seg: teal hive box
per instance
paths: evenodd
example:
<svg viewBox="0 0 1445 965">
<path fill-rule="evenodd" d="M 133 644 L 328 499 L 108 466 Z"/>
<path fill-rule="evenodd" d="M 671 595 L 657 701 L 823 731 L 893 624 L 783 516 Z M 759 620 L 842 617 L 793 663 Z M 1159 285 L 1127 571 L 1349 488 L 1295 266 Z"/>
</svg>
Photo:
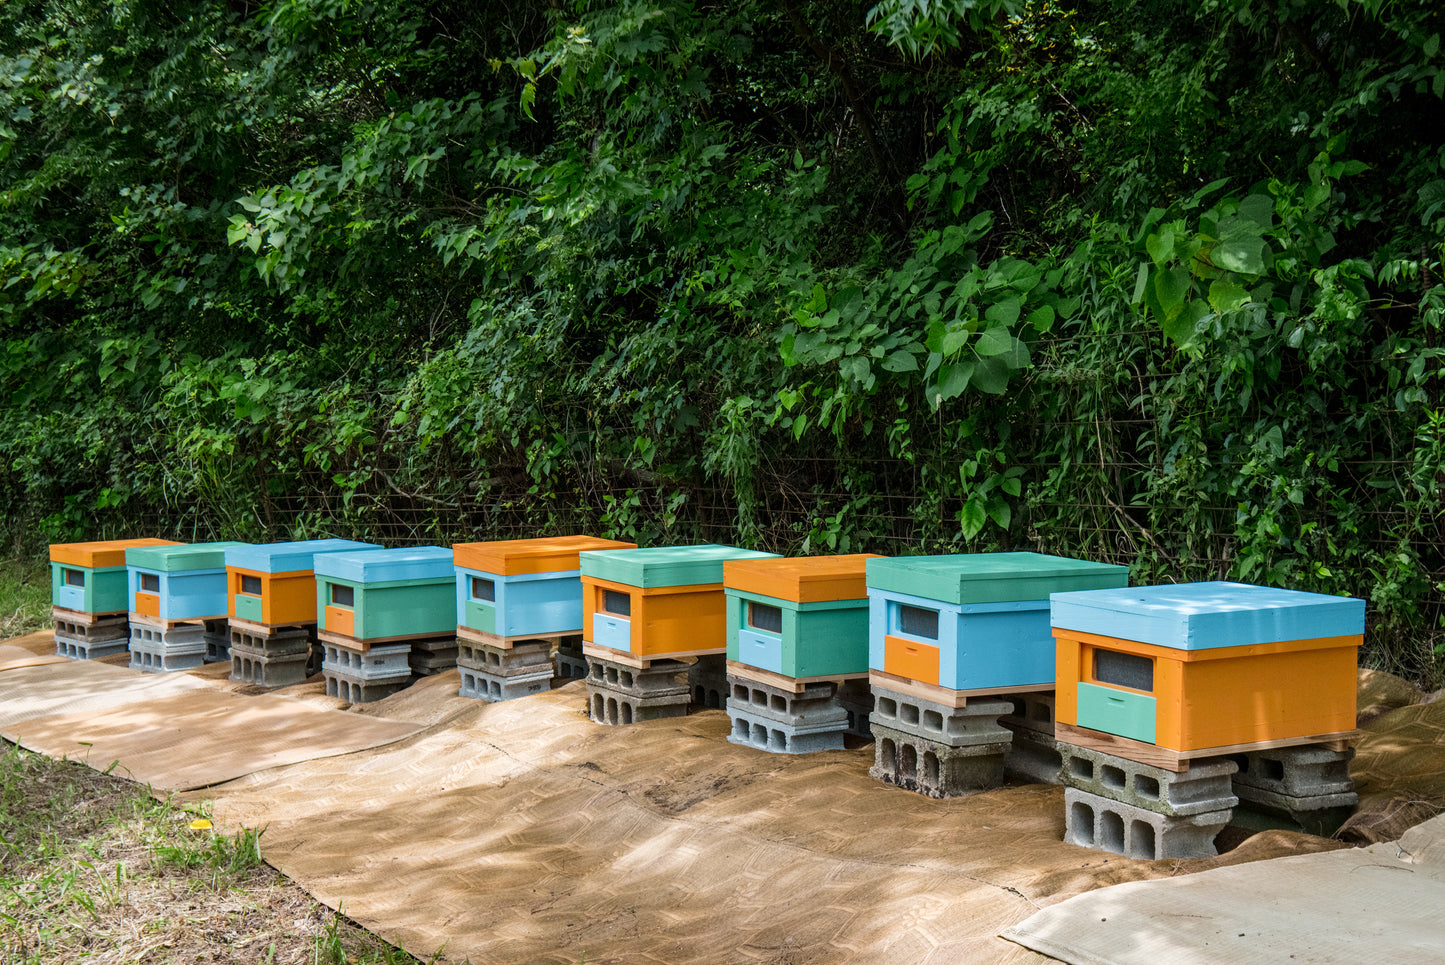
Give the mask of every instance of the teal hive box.
<svg viewBox="0 0 1445 965">
<path fill-rule="evenodd" d="M 887 558 L 867 562 L 870 621 L 869 665 L 872 671 L 957 691 L 992 693 L 1053 688 L 1055 680 L 1055 647 L 1051 632 L 1049 593 L 1127 587 L 1128 567 L 1032 553 L 999 553 Z"/>
<path fill-rule="evenodd" d="M 50 548 L 52 605 L 59 608 L 90 614 L 123 613 L 129 610 L 129 595 L 125 553 L 127 549 L 140 546 L 180 546 L 174 541 L 153 538 L 63 544 L 52 544 Z"/>
<path fill-rule="evenodd" d="M 734 664 L 791 678 L 843 679 L 868 676 L 869 605 L 865 581 L 865 561 L 879 557 L 868 554 L 844 556 L 731 561 L 724 564 L 724 582 L 727 605 L 728 656 L 730 673 L 738 669 Z"/>
<path fill-rule="evenodd" d="M 580 562 L 584 599 L 584 643 L 629 654 L 634 658 L 647 660 L 727 652 L 726 598 L 723 587 L 723 568 L 725 561 L 776 558 L 776 554 L 713 544 L 689 546 L 582 552 Z"/>
<path fill-rule="evenodd" d="M 410 548 L 317 554 L 314 568 L 317 590 L 318 629 L 368 642 L 448 636 L 455 634 L 454 603 L 456 580 L 450 548 L 427 546 Z"/>
<path fill-rule="evenodd" d="M 165 621 L 224 618 L 228 612 L 225 549 L 243 544 L 233 541 L 181 545 L 128 548 L 125 553 L 129 592 L 129 610 L 133 613 Z"/>
<path fill-rule="evenodd" d="M 583 535 L 564 536 L 455 544 L 453 551 L 456 574 L 456 623 L 460 634 L 472 631 L 505 639 L 550 637 L 579 634 L 584 624 L 579 554 L 583 551 L 605 549 L 635 549 L 635 544 Z"/>
<path fill-rule="evenodd" d="M 705 584 L 723 584 L 723 563 L 732 560 L 778 558 L 776 554 L 716 544 L 589 551 L 581 555 L 581 575 L 640 588 L 647 588 Z"/>
</svg>

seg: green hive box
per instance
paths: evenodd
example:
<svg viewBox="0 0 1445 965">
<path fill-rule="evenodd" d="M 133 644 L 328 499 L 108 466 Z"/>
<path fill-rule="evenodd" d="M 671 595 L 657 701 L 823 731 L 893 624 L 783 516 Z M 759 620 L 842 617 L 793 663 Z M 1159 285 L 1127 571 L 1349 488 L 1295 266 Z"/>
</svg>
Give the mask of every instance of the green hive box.
<svg viewBox="0 0 1445 965">
<path fill-rule="evenodd" d="M 317 592 L 318 629 L 367 641 L 418 639 L 455 635 L 456 579 L 451 548 L 416 547 L 399 549 L 317 554 L 314 563 Z"/>
<path fill-rule="evenodd" d="M 869 605 L 865 581 L 865 565 L 871 553 L 841 556 L 731 561 L 724 564 L 724 581 L 727 604 L 728 658 L 731 662 L 792 678 L 825 678 L 866 677 L 869 669 Z"/>
</svg>

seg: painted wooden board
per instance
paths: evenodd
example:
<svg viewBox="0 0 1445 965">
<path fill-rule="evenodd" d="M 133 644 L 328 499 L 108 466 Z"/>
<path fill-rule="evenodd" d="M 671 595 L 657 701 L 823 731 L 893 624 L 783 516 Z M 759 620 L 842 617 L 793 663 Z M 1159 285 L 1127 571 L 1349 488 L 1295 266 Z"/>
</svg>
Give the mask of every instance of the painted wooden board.
<svg viewBox="0 0 1445 965">
<path fill-rule="evenodd" d="M 231 547 L 249 545 L 238 541 L 221 541 L 217 542 L 127 547 L 124 556 L 125 565 L 151 571 L 165 573 L 199 570 L 225 570 L 225 550 Z"/>
<path fill-rule="evenodd" d="M 642 588 L 723 583 L 723 565 L 725 561 L 776 558 L 775 554 L 716 544 L 591 551 L 580 554 L 581 575 Z"/>
<path fill-rule="evenodd" d="M 580 569 L 579 554 L 584 551 L 636 548 L 637 544 L 583 535 L 465 543 L 453 545 L 453 562 L 457 567 L 505 576 L 545 573 L 560 571 L 576 571 Z"/>
<path fill-rule="evenodd" d="M 956 604 L 993 603 L 1047 599 L 1053 592 L 1127 587 L 1128 567 L 1027 552 L 1017 552 L 880 558 L 867 561 L 866 569 L 868 587 Z"/>
<path fill-rule="evenodd" d="M 664 660 L 687 661 L 688 658 L 719 653 L 725 653 L 725 649 L 694 651 L 689 651 L 678 653 L 652 654 L 641 656 L 600 646 L 584 640 L 582 648 L 584 655 L 594 657 L 637 669 L 648 669 L 656 662 Z"/>
<path fill-rule="evenodd" d="M 956 708 L 966 707 L 969 698 L 995 698 L 1013 693 L 1047 692 L 1053 688 L 1040 686 L 1005 689 L 957 690 L 935 686 L 876 670 L 870 670 L 869 679 L 872 686 Z"/>
<path fill-rule="evenodd" d="M 558 633 L 534 635 L 503 636 L 478 630 L 464 625 L 457 625 L 456 634 L 458 639 L 496 648 L 510 650 L 517 643 L 541 640 L 549 641 L 555 647 L 559 647 L 563 637 L 580 635 L 581 629 L 577 629 Z"/>
<path fill-rule="evenodd" d="M 452 581 L 455 577 L 452 549 L 435 546 L 419 546 L 390 549 L 371 549 L 360 551 L 329 552 L 315 556 L 313 569 L 317 576 L 332 577 L 358 584 L 400 583 L 406 581 Z"/>
<path fill-rule="evenodd" d="M 322 553 L 383 549 L 376 544 L 344 539 L 321 539 L 315 540 L 281 542 L 265 544 L 242 544 L 227 548 L 225 552 L 225 564 L 228 568 L 246 570 L 261 573 L 282 574 L 300 571 L 313 571 L 315 554 Z"/>
<path fill-rule="evenodd" d="M 847 674 L 800 677 L 787 676 L 767 671 L 751 665 L 728 659 L 726 664 L 727 672 L 732 675 L 757 682 L 777 689 L 802 694 L 809 684 L 831 682 L 840 684 L 851 680 L 868 679 L 868 672 Z"/>
<path fill-rule="evenodd" d="M 875 554 L 854 554 L 847 555 L 724 561 L 723 580 L 725 588 L 801 603 L 866 599 L 865 565 L 867 560 L 881 558 Z"/>
<path fill-rule="evenodd" d="M 1051 624 L 1058 628 L 1099 634 L 1182 650 L 1193 650 L 1355 635 L 1364 633 L 1365 600 L 1227 582 L 1205 582 L 1078 592 L 1055 592 L 1051 597 Z"/>
<path fill-rule="evenodd" d="M 51 563 L 91 568 L 122 567 L 126 565 L 125 551 L 130 547 L 177 545 L 183 545 L 174 541 L 156 538 L 141 538 L 137 539 L 82 542 L 65 544 L 51 544 L 49 548 Z"/>
</svg>

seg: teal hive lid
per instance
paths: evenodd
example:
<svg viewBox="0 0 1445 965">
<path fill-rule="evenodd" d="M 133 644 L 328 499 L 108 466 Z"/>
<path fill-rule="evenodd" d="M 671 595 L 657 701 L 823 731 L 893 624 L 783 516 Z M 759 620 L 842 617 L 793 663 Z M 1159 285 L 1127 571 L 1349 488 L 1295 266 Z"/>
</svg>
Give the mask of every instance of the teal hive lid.
<svg viewBox="0 0 1445 965">
<path fill-rule="evenodd" d="M 161 572 L 174 572 L 223 569 L 225 565 L 225 552 L 227 548 L 248 545 L 237 541 L 216 542 L 127 548 L 125 552 L 126 566 Z"/>
<path fill-rule="evenodd" d="M 1205 582 L 1082 592 L 1055 593 L 1051 598 L 1051 624 L 1056 627 L 1184 650 L 1197 650 L 1359 635 L 1364 633 L 1365 600 L 1228 582 Z"/>
<path fill-rule="evenodd" d="M 580 554 L 581 575 L 642 588 L 723 583 L 723 561 L 778 557 L 776 554 L 716 544 L 702 545 L 585 551 Z"/>
<path fill-rule="evenodd" d="M 363 584 L 413 580 L 418 582 L 442 579 L 455 580 L 456 574 L 451 547 L 422 546 L 390 549 L 339 552 L 316 554 L 314 561 L 314 572 L 319 577 L 328 577 Z"/>
<path fill-rule="evenodd" d="M 313 557 L 318 553 L 337 552 L 355 550 L 381 550 L 380 545 L 344 539 L 320 539 L 316 540 L 283 542 L 264 544 L 243 544 L 228 548 L 225 552 L 225 564 L 229 567 L 267 573 L 283 573 L 313 570 Z"/>
<path fill-rule="evenodd" d="M 976 604 L 1047 600 L 1052 592 L 1126 587 L 1128 580 L 1128 567 L 1027 552 L 1013 552 L 881 558 L 867 560 L 866 581 L 869 588 L 898 593 L 955 604 Z"/>
</svg>

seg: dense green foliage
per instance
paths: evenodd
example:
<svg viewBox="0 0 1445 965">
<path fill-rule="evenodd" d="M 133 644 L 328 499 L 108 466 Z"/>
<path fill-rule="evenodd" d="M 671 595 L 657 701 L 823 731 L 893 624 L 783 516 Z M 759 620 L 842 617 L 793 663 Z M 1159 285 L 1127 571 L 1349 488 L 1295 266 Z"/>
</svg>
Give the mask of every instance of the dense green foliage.
<svg viewBox="0 0 1445 965">
<path fill-rule="evenodd" d="M 648 542 L 704 538 L 799 552 L 1033 549 L 1129 562 L 1138 581 L 1227 577 L 1369 598 L 1375 662 L 1438 680 L 1445 629 L 1445 428 L 1440 385 L 1445 217 L 1445 66 L 1439 4 L 1424 0 L 1029 3 L 1001 0 L 560 2 L 12 0 L 0 8 L 0 491 L 16 543 L 137 532 L 264 539 L 324 533 L 425 541 L 584 529 Z"/>
</svg>

